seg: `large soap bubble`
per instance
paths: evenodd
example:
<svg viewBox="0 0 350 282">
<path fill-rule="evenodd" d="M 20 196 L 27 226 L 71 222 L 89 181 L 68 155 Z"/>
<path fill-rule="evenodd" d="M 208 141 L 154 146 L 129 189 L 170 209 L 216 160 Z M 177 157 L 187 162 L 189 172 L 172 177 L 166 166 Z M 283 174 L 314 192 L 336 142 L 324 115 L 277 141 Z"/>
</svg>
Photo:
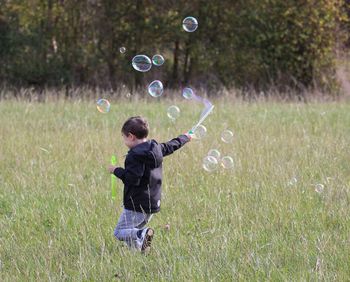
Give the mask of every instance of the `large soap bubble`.
<svg viewBox="0 0 350 282">
<path fill-rule="evenodd" d="M 187 87 L 183 89 L 182 94 L 182 95 L 184 98 L 189 100 L 194 98 L 194 94 L 195 95 L 192 89 Z"/>
<path fill-rule="evenodd" d="M 203 159 L 203 163 L 202 165 L 205 171 L 206 170 L 208 172 L 212 172 L 218 169 L 218 163 L 217 159 L 212 156 L 207 156 Z"/>
<path fill-rule="evenodd" d="M 234 161 L 232 157 L 228 156 L 224 156 L 221 160 L 221 164 L 223 168 L 228 169 L 232 169 L 234 166 Z"/>
<path fill-rule="evenodd" d="M 194 130 L 193 135 L 193 136 L 195 139 L 199 139 L 199 140 L 205 137 L 207 132 L 207 130 L 205 126 L 204 125 L 200 125 Z"/>
<path fill-rule="evenodd" d="M 152 66 L 152 63 L 149 57 L 145 55 L 136 55 L 132 60 L 132 65 L 135 70 L 142 72 L 146 72 L 150 70 Z"/>
<path fill-rule="evenodd" d="M 180 110 L 177 106 L 174 105 L 170 106 L 167 110 L 167 116 L 172 120 L 176 120 L 180 115 Z"/>
<path fill-rule="evenodd" d="M 221 154 L 220 154 L 219 150 L 215 149 L 211 149 L 210 151 L 209 149 L 208 156 L 211 156 L 217 159 L 217 160 L 221 160 L 220 159 Z"/>
<path fill-rule="evenodd" d="M 100 99 L 97 101 L 97 105 L 96 105 L 99 112 L 104 113 L 108 113 L 110 110 L 110 102 L 108 100 L 104 99 Z"/>
<path fill-rule="evenodd" d="M 226 143 L 231 143 L 233 141 L 234 135 L 232 131 L 228 130 L 224 130 L 221 135 L 221 140 Z"/>
<path fill-rule="evenodd" d="M 155 66 L 159 66 L 163 65 L 165 61 L 163 56 L 158 54 L 154 55 L 152 58 L 152 62 Z"/>
<path fill-rule="evenodd" d="M 162 95 L 163 93 L 163 85 L 161 81 L 157 80 L 154 81 L 149 84 L 148 89 L 149 94 L 153 97 L 158 97 Z"/>
<path fill-rule="evenodd" d="M 182 25 L 184 30 L 187 32 L 193 32 L 197 29 L 198 25 L 198 22 L 196 18 L 192 17 L 186 17 L 183 21 Z"/>
</svg>

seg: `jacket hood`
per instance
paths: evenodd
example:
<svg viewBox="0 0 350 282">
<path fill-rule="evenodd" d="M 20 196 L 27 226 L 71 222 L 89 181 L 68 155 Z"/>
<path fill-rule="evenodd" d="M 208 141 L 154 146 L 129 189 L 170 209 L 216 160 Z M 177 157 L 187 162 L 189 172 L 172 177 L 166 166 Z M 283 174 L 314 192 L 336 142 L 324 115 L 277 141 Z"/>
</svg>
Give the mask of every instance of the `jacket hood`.
<svg viewBox="0 0 350 282">
<path fill-rule="evenodd" d="M 143 162 L 148 165 L 152 168 L 156 168 L 160 166 L 163 160 L 163 155 L 161 150 L 161 146 L 154 140 L 149 140 L 136 146 L 130 150 L 134 154 L 135 158 Z"/>
</svg>

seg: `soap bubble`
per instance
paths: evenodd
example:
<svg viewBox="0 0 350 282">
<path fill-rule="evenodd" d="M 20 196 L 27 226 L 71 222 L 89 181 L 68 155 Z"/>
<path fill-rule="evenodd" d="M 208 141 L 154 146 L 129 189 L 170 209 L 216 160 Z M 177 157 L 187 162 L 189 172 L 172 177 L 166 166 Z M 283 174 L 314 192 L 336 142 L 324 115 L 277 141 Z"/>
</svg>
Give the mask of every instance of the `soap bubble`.
<svg viewBox="0 0 350 282">
<path fill-rule="evenodd" d="M 135 70 L 142 72 L 146 72 L 150 70 L 152 66 L 152 63 L 149 57 L 145 55 L 136 55 L 132 60 L 132 65 Z"/>
<path fill-rule="evenodd" d="M 212 156 L 207 156 L 203 159 L 203 163 L 202 165 L 205 171 L 206 170 L 208 172 L 212 172 L 218 169 L 218 163 L 217 159 Z"/>
<path fill-rule="evenodd" d="M 180 115 L 180 110 L 177 106 L 173 105 L 171 106 L 167 109 L 167 115 L 170 119 L 174 120 L 178 118 Z"/>
<path fill-rule="evenodd" d="M 104 99 L 99 99 L 97 102 L 97 108 L 99 112 L 104 113 L 108 113 L 110 110 L 110 102 L 108 100 Z"/>
<path fill-rule="evenodd" d="M 187 32 L 193 32 L 197 29 L 198 25 L 198 22 L 196 18 L 192 17 L 186 17 L 183 21 L 182 25 L 184 30 Z"/>
<path fill-rule="evenodd" d="M 219 151 L 216 149 L 211 149 L 210 151 L 209 149 L 208 156 L 211 156 L 217 159 L 218 160 L 220 160 L 220 155 L 221 155 Z"/>
<path fill-rule="evenodd" d="M 124 47 L 120 47 L 119 50 L 121 54 L 122 52 L 122 54 L 126 52 L 126 48 Z"/>
<path fill-rule="evenodd" d="M 224 130 L 221 135 L 221 140 L 226 143 L 231 143 L 233 140 L 233 136 L 234 138 L 233 132 L 229 130 Z"/>
<path fill-rule="evenodd" d="M 192 89 L 190 88 L 184 88 L 182 92 L 183 97 L 189 100 L 193 98 L 194 97 L 194 93 Z"/>
<path fill-rule="evenodd" d="M 324 185 L 322 184 L 316 184 L 315 187 L 315 192 L 316 192 L 320 194 L 324 191 Z"/>
<path fill-rule="evenodd" d="M 152 61 L 155 66 L 159 66 L 163 65 L 164 61 L 165 61 L 163 56 L 158 54 L 156 56 L 155 54 L 152 58 Z"/>
<path fill-rule="evenodd" d="M 207 132 L 207 130 L 205 126 L 204 125 L 200 125 L 194 130 L 193 135 L 193 137 L 196 139 L 200 139 L 204 138 Z"/>
<path fill-rule="evenodd" d="M 296 185 L 298 181 L 296 177 L 292 177 L 290 180 L 289 182 L 288 180 L 288 186 L 291 186 Z"/>
<path fill-rule="evenodd" d="M 234 162 L 232 157 L 228 156 L 224 156 L 221 160 L 221 164 L 223 168 L 228 169 L 230 169 L 234 167 Z"/>
<path fill-rule="evenodd" d="M 162 95 L 163 93 L 163 85 L 161 81 L 157 80 L 154 81 L 149 84 L 148 89 L 149 94 L 153 97 L 158 97 Z"/>
</svg>

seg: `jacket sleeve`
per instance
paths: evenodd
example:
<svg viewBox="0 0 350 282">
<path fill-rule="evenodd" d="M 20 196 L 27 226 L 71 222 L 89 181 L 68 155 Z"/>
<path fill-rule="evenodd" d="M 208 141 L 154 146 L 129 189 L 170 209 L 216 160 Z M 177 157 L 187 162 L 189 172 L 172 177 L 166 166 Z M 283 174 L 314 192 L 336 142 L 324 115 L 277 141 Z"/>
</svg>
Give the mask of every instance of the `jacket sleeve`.
<svg viewBox="0 0 350 282">
<path fill-rule="evenodd" d="M 125 169 L 118 167 L 114 170 L 114 175 L 123 181 L 124 184 L 128 186 L 138 186 L 144 173 L 145 168 L 145 164 L 139 161 L 135 160 L 135 159 L 132 155 L 128 155 L 126 159 L 125 164 Z"/>
<path fill-rule="evenodd" d="M 190 141 L 189 137 L 185 135 L 181 135 L 165 143 L 160 143 L 163 156 L 166 156 L 171 154 L 175 151 L 179 149 L 185 144 Z"/>
</svg>

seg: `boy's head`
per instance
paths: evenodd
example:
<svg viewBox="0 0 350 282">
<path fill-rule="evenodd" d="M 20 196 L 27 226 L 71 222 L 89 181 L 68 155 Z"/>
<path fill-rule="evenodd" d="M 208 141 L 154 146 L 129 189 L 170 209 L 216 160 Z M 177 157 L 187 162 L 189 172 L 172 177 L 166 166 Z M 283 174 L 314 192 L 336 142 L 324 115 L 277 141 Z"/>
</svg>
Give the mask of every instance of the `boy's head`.
<svg viewBox="0 0 350 282">
<path fill-rule="evenodd" d="M 130 148 L 131 148 L 142 142 L 147 138 L 149 131 L 149 126 L 147 121 L 145 118 L 138 116 L 134 117 L 132 117 L 127 120 L 124 124 L 121 130 L 125 145 Z"/>
</svg>

